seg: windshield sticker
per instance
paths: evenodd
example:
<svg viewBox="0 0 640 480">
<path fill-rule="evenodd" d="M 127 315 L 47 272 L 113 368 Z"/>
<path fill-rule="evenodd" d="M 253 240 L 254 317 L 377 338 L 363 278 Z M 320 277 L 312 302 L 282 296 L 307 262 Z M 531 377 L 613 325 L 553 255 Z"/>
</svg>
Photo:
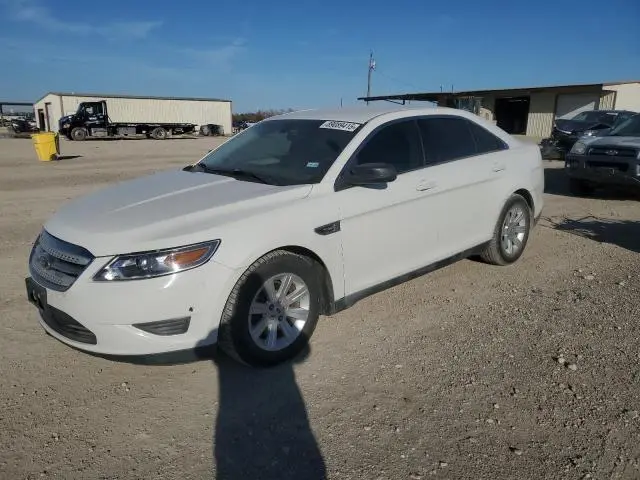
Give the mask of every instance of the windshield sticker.
<svg viewBox="0 0 640 480">
<path fill-rule="evenodd" d="M 315 168 L 319 167 L 319 162 L 308 162 L 306 165 L 306 167 L 311 168 Z"/>
<path fill-rule="evenodd" d="M 338 121 L 326 121 L 318 127 L 320 128 L 333 129 L 337 130 L 341 130 L 349 132 L 355 131 L 361 124 L 357 123 Z"/>
</svg>

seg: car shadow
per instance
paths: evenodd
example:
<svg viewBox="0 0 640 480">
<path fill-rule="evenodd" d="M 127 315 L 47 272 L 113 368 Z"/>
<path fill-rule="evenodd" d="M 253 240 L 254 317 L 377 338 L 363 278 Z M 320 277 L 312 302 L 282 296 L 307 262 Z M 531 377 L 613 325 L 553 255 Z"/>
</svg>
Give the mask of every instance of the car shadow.
<svg viewBox="0 0 640 480">
<path fill-rule="evenodd" d="M 600 243 L 610 243 L 634 252 L 640 253 L 640 222 L 627 220 L 620 220 L 601 218 L 590 216 L 578 219 L 572 219 L 566 218 L 558 222 L 549 222 L 552 228 L 593 240 Z"/>
<path fill-rule="evenodd" d="M 59 161 L 70 160 L 84 157 L 81 155 L 60 155 L 55 158 L 55 161 Z"/>
</svg>

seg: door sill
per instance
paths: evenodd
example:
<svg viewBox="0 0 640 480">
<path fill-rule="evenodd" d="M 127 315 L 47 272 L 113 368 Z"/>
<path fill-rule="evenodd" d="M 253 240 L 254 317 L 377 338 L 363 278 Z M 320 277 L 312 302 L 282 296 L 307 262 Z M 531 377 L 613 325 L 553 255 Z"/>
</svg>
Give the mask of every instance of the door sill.
<svg viewBox="0 0 640 480">
<path fill-rule="evenodd" d="M 373 286 L 334 301 L 329 310 L 328 315 L 333 315 L 349 308 L 361 300 L 372 295 L 432 272 L 472 256 L 480 254 L 490 242 L 486 242 L 477 246 L 428 265 Z"/>
</svg>

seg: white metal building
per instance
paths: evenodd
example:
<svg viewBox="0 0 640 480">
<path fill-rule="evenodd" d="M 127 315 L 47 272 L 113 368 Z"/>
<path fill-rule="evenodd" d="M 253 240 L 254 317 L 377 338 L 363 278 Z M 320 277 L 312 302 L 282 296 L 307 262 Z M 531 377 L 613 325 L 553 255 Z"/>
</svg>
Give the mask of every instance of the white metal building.
<svg viewBox="0 0 640 480">
<path fill-rule="evenodd" d="M 477 114 L 495 123 L 509 133 L 526 135 L 534 137 L 545 137 L 550 136 L 555 118 L 570 118 L 585 110 L 627 110 L 640 113 L 640 81 L 574 85 L 566 85 L 505 89 L 478 90 L 474 91 L 411 93 L 360 98 L 360 100 L 420 101 L 434 102 L 442 106 L 449 106 L 460 108 L 474 103 L 478 105 Z"/>
<path fill-rule="evenodd" d="M 41 131 L 58 131 L 58 122 L 61 117 L 75 112 L 81 102 L 94 102 L 105 100 L 107 104 L 108 114 L 112 122 L 147 123 L 190 123 L 198 125 L 207 124 L 222 125 L 224 134 L 232 134 L 232 102 L 228 100 L 208 98 L 191 98 L 117 95 L 113 94 L 89 94 L 50 92 L 45 95 L 34 104 L 34 111 L 37 124 Z"/>
</svg>

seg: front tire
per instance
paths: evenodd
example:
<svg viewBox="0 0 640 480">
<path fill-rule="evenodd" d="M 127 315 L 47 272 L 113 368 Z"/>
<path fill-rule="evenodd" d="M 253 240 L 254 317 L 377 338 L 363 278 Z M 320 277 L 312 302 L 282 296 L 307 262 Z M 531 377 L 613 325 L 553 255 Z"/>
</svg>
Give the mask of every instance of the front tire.
<svg viewBox="0 0 640 480">
<path fill-rule="evenodd" d="M 231 357 L 243 363 L 258 367 L 272 366 L 290 360 L 299 354 L 306 346 L 317 324 L 323 293 L 320 268 L 312 259 L 286 251 L 278 250 L 264 256 L 251 265 L 238 281 L 227 300 L 220 324 L 218 345 Z"/>
<path fill-rule="evenodd" d="M 79 127 L 75 127 L 71 132 L 71 139 L 74 141 L 82 141 L 86 140 L 87 135 L 87 131 L 85 128 Z"/>
<path fill-rule="evenodd" d="M 530 233 L 532 216 L 530 207 L 524 198 L 518 194 L 514 194 L 506 201 L 495 228 L 493 237 L 488 245 L 482 253 L 481 258 L 486 262 L 494 265 L 503 266 L 511 264 L 518 260 L 522 254 L 526 246 Z"/>
</svg>

